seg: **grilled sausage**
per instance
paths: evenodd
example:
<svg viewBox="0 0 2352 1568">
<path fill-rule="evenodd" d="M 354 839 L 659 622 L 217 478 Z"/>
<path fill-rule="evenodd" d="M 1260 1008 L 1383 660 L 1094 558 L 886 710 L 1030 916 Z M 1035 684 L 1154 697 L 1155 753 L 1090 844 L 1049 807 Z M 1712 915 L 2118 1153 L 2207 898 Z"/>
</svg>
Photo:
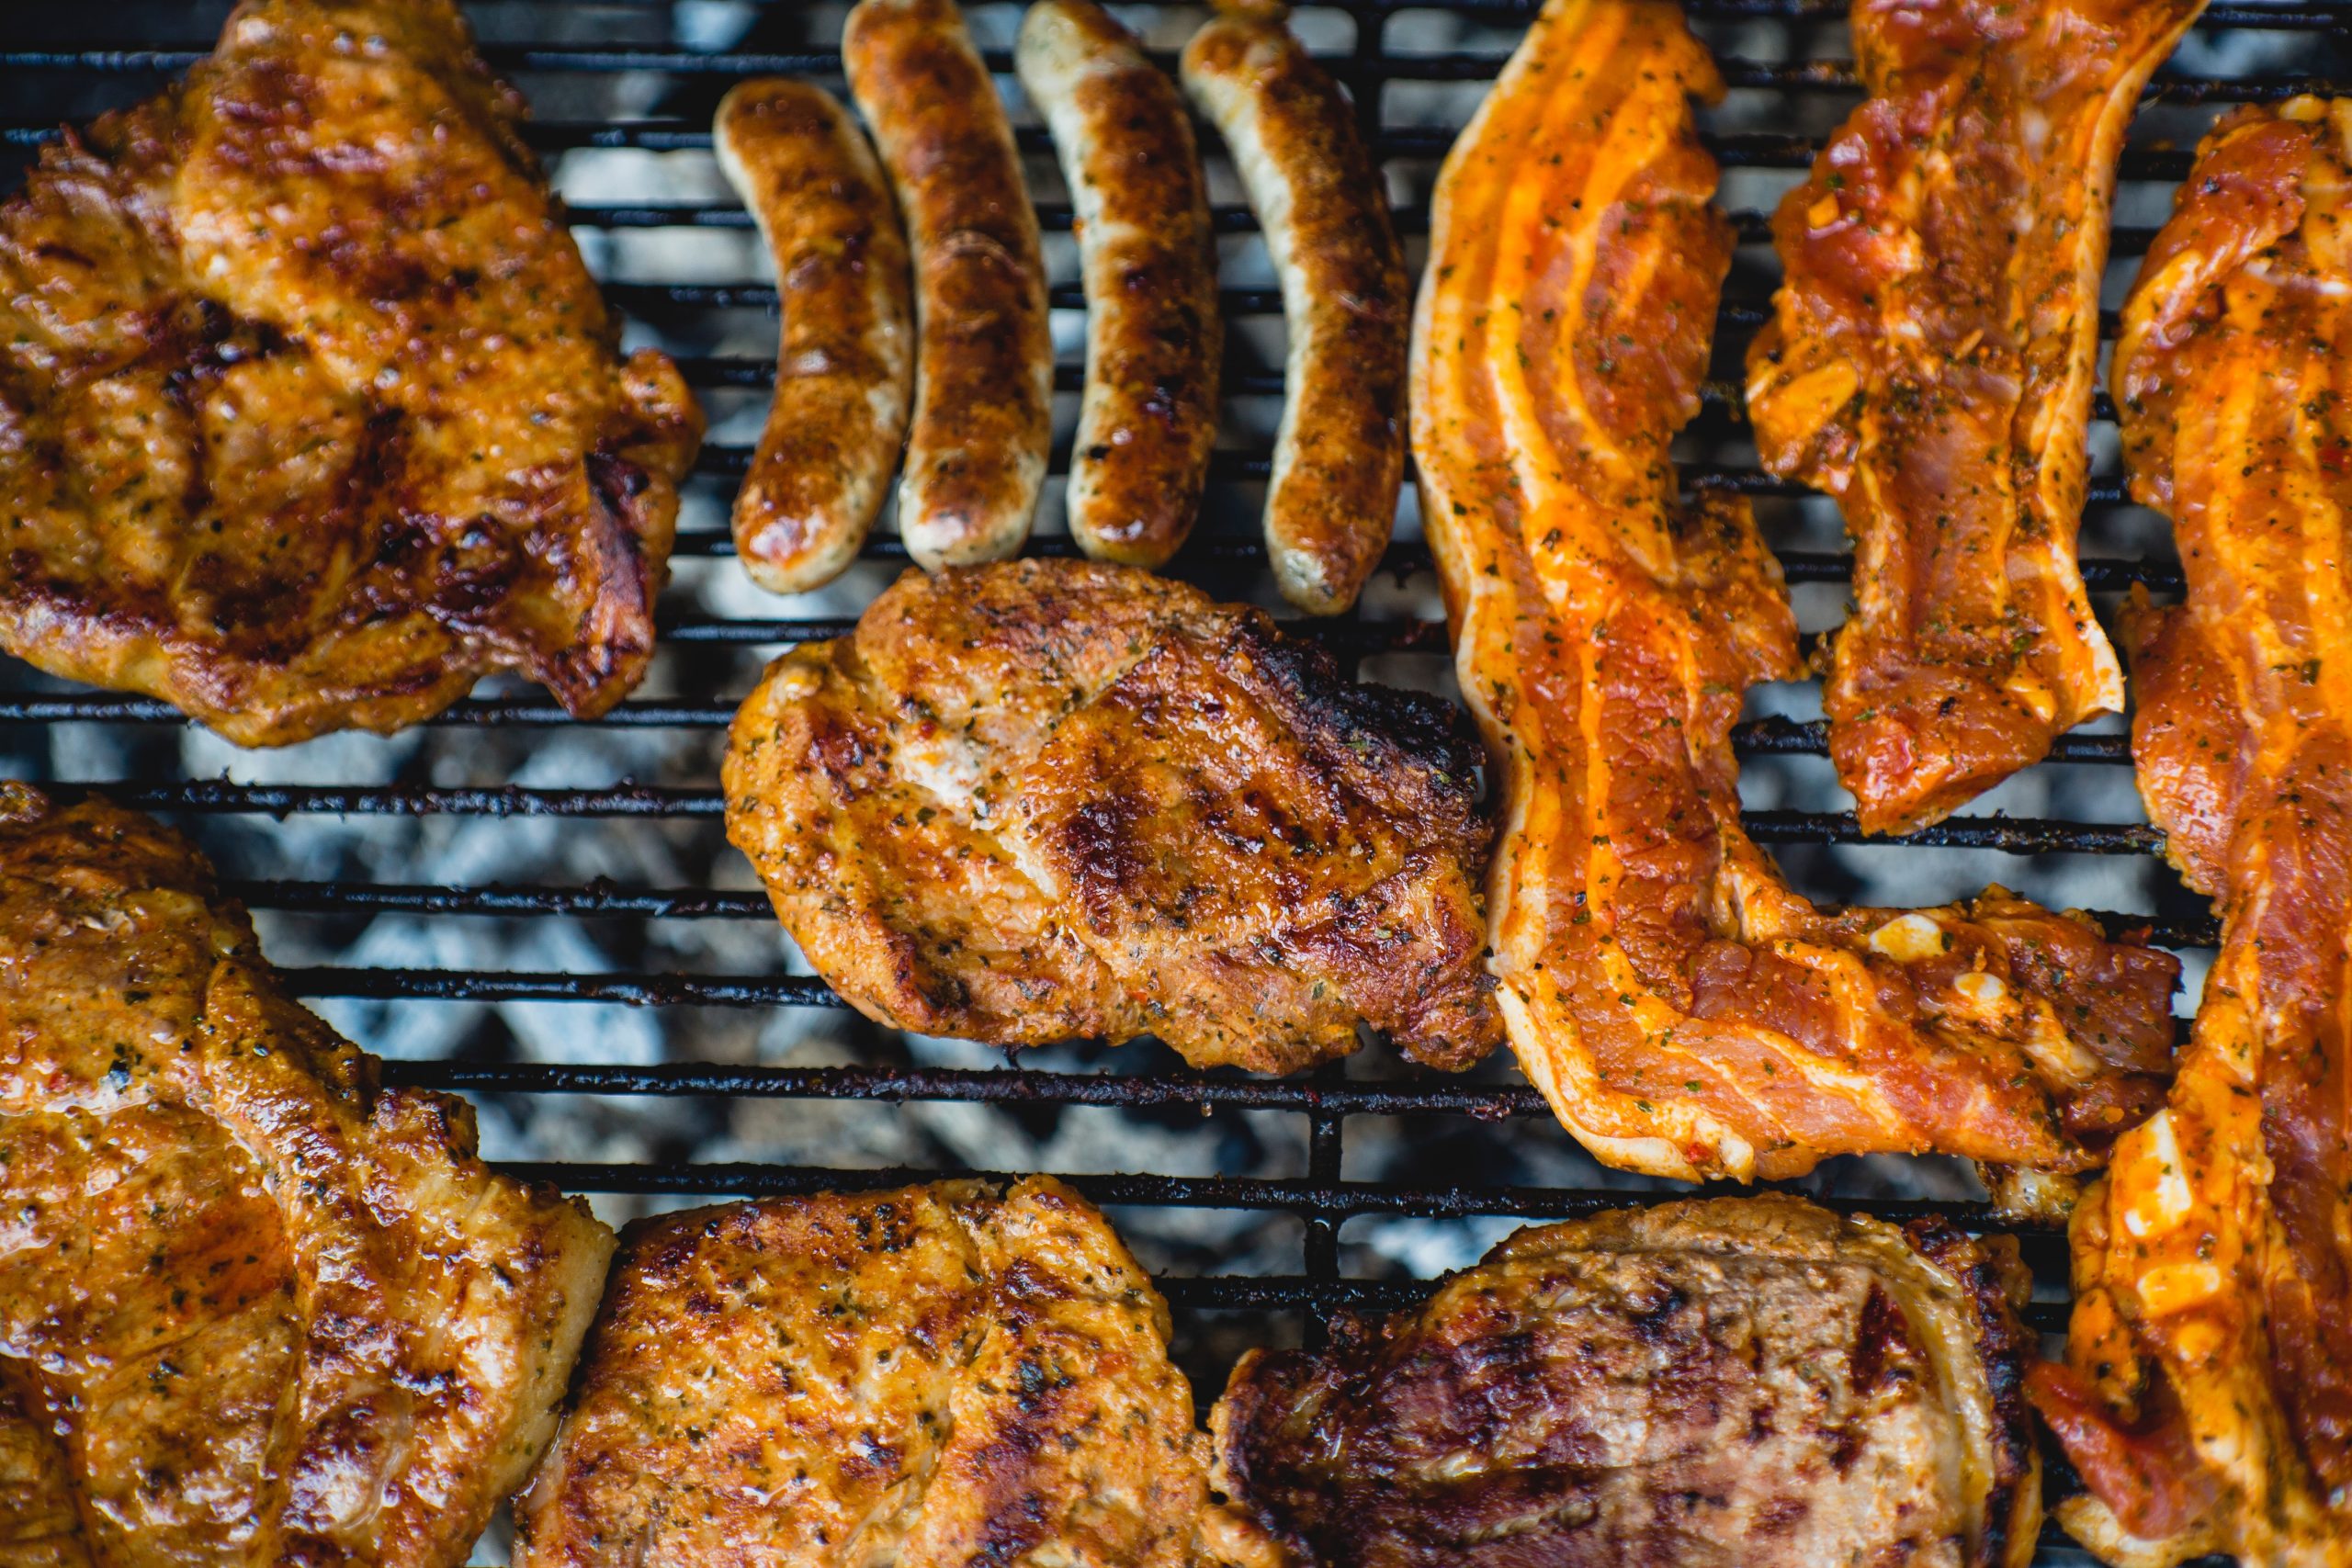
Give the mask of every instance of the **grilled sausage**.
<svg viewBox="0 0 2352 1568">
<path fill-rule="evenodd" d="M 720 102 L 713 130 L 718 162 L 772 249 L 783 306 L 775 390 L 758 447 L 732 510 L 737 554 L 755 581 L 780 594 L 808 591 L 832 580 L 854 558 L 883 502 L 905 437 L 912 380 L 910 282 L 906 246 L 881 168 L 863 134 L 831 95 L 808 84 L 771 78 L 738 85 Z"/>
<path fill-rule="evenodd" d="M 1232 150 L 1281 282 L 1288 327 L 1287 400 L 1276 442 L 1265 519 L 1269 557 L 1285 598 L 1310 613 L 1334 614 L 1352 604 L 1389 538 L 1402 472 L 1409 303 L 1408 282 L 1380 183 L 1342 95 L 1281 21 L 1270 15 L 1233 14 L 1211 19 L 1187 45 L 1181 62 L 1184 85 Z"/>
<path fill-rule="evenodd" d="M 1183 541 L 1197 510 L 1215 434 L 1222 327 L 1216 301 L 1216 263 L 1204 181 L 1182 96 L 1168 76 L 1145 58 L 1135 38 L 1091 0 L 1040 0 L 1025 14 L 1015 64 L 1027 94 L 1046 118 L 1073 201 L 1089 314 L 1085 387 L 1067 493 L 1069 531 L 1089 556 L 1147 568 L 1161 566 Z"/>
<path fill-rule="evenodd" d="M 952 0 L 861 0 L 847 19 L 842 48 L 847 77 L 897 191 L 914 256 L 917 337 L 916 400 L 899 498 L 900 530 L 911 557 L 926 568 L 974 563 L 1014 555 L 1025 539 L 1043 482 L 1051 434 L 1052 351 L 1038 232 L 1005 112 Z"/>
</svg>

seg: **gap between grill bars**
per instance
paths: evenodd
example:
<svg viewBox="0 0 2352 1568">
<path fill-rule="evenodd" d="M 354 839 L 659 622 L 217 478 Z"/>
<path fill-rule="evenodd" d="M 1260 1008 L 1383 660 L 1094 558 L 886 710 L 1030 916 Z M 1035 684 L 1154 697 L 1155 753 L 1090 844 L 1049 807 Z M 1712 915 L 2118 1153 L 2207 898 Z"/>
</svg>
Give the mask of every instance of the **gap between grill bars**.
<svg viewBox="0 0 2352 1568">
<path fill-rule="evenodd" d="M 948 1067 L 902 1058 L 808 1066 L 723 1061 L 390 1059 L 387 1081 L 481 1096 L 520 1124 L 559 1100 L 771 1101 L 788 1108 L 866 1104 L 1198 1115 L 1201 1147 L 1215 1153 L 1216 1116 L 1274 1115 L 1303 1124 L 1295 1175 L 1074 1173 L 1079 1190 L 1118 1209 L 1222 1209 L 1297 1224 L 1296 1266 L 1272 1273 L 1166 1274 L 1161 1282 L 1181 1314 L 1246 1316 L 1252 1338 L 1288 1320 L 1312 1337 L 1335 1311 L 1402 1305 L 1426 1287 L 1345 1272 L 1350 1221 L 1561 1219 L 1661 1195 L 1659 1190 L 1487 1180 L 1366 1180 L 1348 1170 L 1351 1119 L 1457 1118 L 1500 1140 L 1549 1125 L 1539 1094 L 1517 1079 L 1349 1077 L 1343 1068 L 1282 1081 L 1170 1067 L 1163 1055 L 1078 1068 Z M 839 80 L 838 60 L 821 40 L 733 50 L 680 44 L 678 0 L 502 0 L 487 58 L 557 104 L 527 136 L 552 163 L 608 153 L 702 158 L 711 143 L 707 119 L 663 107 L 665 96 L 714 93 L 731 79 L 777 73 Z M 128 765 L 83 778 L 124 803 L 190 818 L 204 834 L 260 820 L 531 824 L 561 833 L 616 819 L 714 834 L 720 804 L 713 778 L 577 785 L 409 779 L 383 785 L 183 778 Z M 450 884 L 368 875 L 248 876 L 224 853 L 230 893 L 273 916 L 329 920 L 615 921 L 765 924 L 771 918 L 760 893 L 593 877 Z M 840 607 L 752 614 L 693 604 L 665 614 L 660 635 L 666 657 L 733 661 L 731 686 L 634 697 L 597 721 L 573 722 L 544 694 L 482 694 L 427 725 L 434 744 L 488 746 L 507 731 L 662 741 L 707 756 L 762 655 L 852 626 Z M 842 1009 L 820 980 L 781 972 L 765 973 L 457 968 L 393 964 L 287 965 L 302 995 L 424 1006 L 561 1003 L 684 1009 Z M 1460 51 L 1397 47 L 1395 35 L 1414 17 L 1515 29 L 1537 9 L 1532 0 L 1349 0 L 1312 10 L 1345 17 L 1352 44 L 1318 51 L 1353 92 L 1376 155 L 1425 179 L 1459 124 L 1396 112 L 1391 85 L 1419 90 L 1487 80 L 1507 56 L 1507 36 Z M 2287 63 L 2235 73 L 2211 63 L 2214 50 L 2159 76 L 2144 106 L 2163 115 L 2329 89 L 2352 18 L 2352 0 L 2212 6 L 2194 36 L 2212 42 L 2273 33 L 2299 40 Z M 730 313 L 774 313 L 773 286 L 684 270 L 609 282 L 614 305 L 672 345 L 698 394 L 759 400 L 774 379 L 774 362 L 752 351 L 698 347 Z M 921 1180 L 939 1170 L 579 1157 L 512 1165 L 574 1190 L 702 1200 Z M 1754 29 L 1782 25 L 1795 45 L 1842 18 L 1843 0 L 1691 0 L 1685 8 L 1707 26 L 1735 93 L 1784 95 L 1792 108 L 1854 101 L 1850 64 L 1828 58 L 1767 59 Z M 216 6 L 151 48 L 0 23 L 0 80 L 129 102 L 199 57 Z M 180 720 L 164 704 L 34 682 L 15 667 L 0 683 L 0 736 L 86 729 L 110 756 L 150 757 Z M 1911 846 L 2146 861 L 2163 843 L 2146 824 L 1974 813 L 1903 840 Z M 581 198 L 570 209 L 575 226 L 604 248 L 680 240 L 742 243 L 751 219 L 704 186 L 676 199 Z M 1267 574 L 1251 510 L 1204 518 L 1175 570 L 1223 593 L 1263 587 Z M 1442 624 L 1388 611 L 1303 626 L 1352 671 L 1366 659 L 1446 651 Z M 730 572 L 723 502 L 750 449 L 733 438 L 707 447 L 695 481 L 707 494 L 677 548 L 684 566 Z M 1748 204 L 1732 215 L 1745 250 L 1718 321 L 1728 364 L 1769 309 L 1767 212 Z M 1815 134 L 1724 128 L 1706 139 L 1728 170 L 1793 175 L 1814 156 Z M 1858 844 L 1849 814 L 1771 808 L 1748 813 L 1749 830 L 1774 847 Z M 1763 716 L 1735 733 L 1742 759 L 1819 758 L 1826 750 L 1819 723 Z M 2162 559 L 2093 558 L 2085 572 L 2095 592 L 2180 591 L 2179 570 Z M 2211 919 L 2186 903 L 2162 916 L 2105 912 L 2103 922 L 2189 950 L 2216 940 Z M 2032 1321 L 2047 1332 L 2064 1326 L 2064 1245 L 2052 1232 L 2018 1236 L 2043 1288 Z M 1686 481 L 1781 501 L 1804 493 L 1735 459 L 1687 463 Z M 1982 1203 L 1830 1194 L 1827 1202 L 1899 1219 L 1930 1209 L 1996 1229 Z M 2050 764 L 2113 771 L 2130 761 L 2122 736 L 2096 732 L 2062 739 Z M 1837 549 L 1785 550 L 1781 558 L 1792 584 L 1843 584 L 1851 558 Z M 2188 141 L 2129 151 L 2124 179 L 2165 185 L 2186 173 Z M 1229 321 L 1272 324 L 1281 307 L 1274 290 L 1229 276 L 1220 296 Z M 1218 452 L 1214 482 L 1247 486 L 1266 477 L 1267 444 L 1246 436 Z M 1702 434 L 1737 445 L 1738 388 L 1719 378 L 1705 388 Z M 28 157 L 60 134 L 54 124 L 12 109 L 0 141 Z M 584 116 L 564 106 L 622 81 L 642 108 L 622 118 Z M 1227 378 L 1230 398 L 1268 400 L 1281 391 L 1279 370 L 1243 364 Z M 1426 577 L 1427 549 L 1407 538 L 1382 563 L 1390 582 Z M 2126 503 L 2111 465 L 2092 481 L 2090 507 L 2106 515 Z M 1256 229 L 1247 209 L 1227 200 L 1213 216 L 1238 244 Z M 885 572 L 905 562 L 895 537 L 874 537 L 864 559 Z M 1410 240 L 1427 233 L 1427 205 L 1404 199 L 1395 215 Z M 2153 233 L 2143 221 L 2118 228 L 2115 254 L 2136 255 Z M 580 17 L 605 18 L 632 41 L 582 40 Z M 1069 230 L 1067 202 L 1039 202 L 1048 232 Z M 1051 293 L 1057 310 L 1083 309 L 1078 286 L 1064 280 Z M 1043 131 L 1020 131 L 1034 171 L 1046 164 Z M 762 21 L 794 12 L 795 0 L 739 7 Z M 1066 357 L 1057 388 L 1074 394 L 1081 371 Z M 1067 538 L 1039 537 L 1035 553 L 1068 553 Z M 2044 1559 L 2065 1555 L 2052 1529 Z"/>
</svg>

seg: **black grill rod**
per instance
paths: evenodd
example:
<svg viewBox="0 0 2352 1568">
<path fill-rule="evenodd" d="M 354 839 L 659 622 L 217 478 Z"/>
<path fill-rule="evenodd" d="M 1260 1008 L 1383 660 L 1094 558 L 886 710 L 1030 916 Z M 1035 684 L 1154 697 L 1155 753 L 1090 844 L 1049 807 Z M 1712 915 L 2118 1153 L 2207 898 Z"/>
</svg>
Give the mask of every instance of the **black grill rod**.
<svg viewBox="0 0 2352 1568">
<path fill-rule="evenodd" d="M 729 702 L 627 702 L 595 719 L 576 719 L 550 698 L 469 699 L 420 722 L 441 727 L 579 726 L 626 728 L 724 728 L 732 721 L 737 705 Z M 0 724 L 115 723 L 194 723 L 177 709 L 159 700 L 110 694 L 56 695 L 0 693 Z M 1826 755 L 1826 723 L 1771 716 L 1742 722 L 1732 732 L 1735 752 L 1740 755 Z M 2120 765 L 2131 762 L 2128 736 L 2076 733 L 2058 737 L 2047 759 L 2061 763 Z"/>
<path fill-rule="evenodd" d="M 765 390 L 774 388 L 778 372 L 773 355 L 674 355 L 672 359 L 690 386 L 699 389 Z M 1280 396 L 1285 391 L 1286 378 L 1281 368 L 1227 366 L 1221 376 L 1220 393 L 1227 398 Z M 1746 423 L 1745 395 L 1738 384 L 1720 378 L 1702 380 L 1698 390 L 1702 404 L 1737 423 Z M 1054 387 L 1058 392 L 1080 392 L 1084 387 L 1084 365 L 1067 360 L 1055 366 Z M 2110 396 L 2102 390 L 2093 392 L 2093 418 L 2112 422 L 2116 413 Z"/>
<path fill-rule="evenodd" d="M 842 72 L 839 49 L 707 51 L 654 45 L 598 45 L 490 42 L 478 46 L 481 59 L 500 73 L 555 74 L 658 73 L 673 77 L 729 79 L 775 75 L 839 79 Z M 1507 53 L 1459 51 L 1391 54 L 1376 50 L 1358 52 L 1317 51 L 1313 56 L 1327 73 L 1353 86 L 1391 82 L 1491 81 L 1510 60 Z M 41 48 L 0 51 L 0 70 L 156 76 L 185 72 L 209 53 L 209 40 L 200 46 L 126 49 L 100 43 L 62 43 Z M 1852 92 L 1860 88 L 1849 60 L 1768 62 L 1725 54 L 1715 62 L 1727 86 L 1736 89 Z M 2143 100 L 2167 101 L 2167 91 L 2229 92 L 2236 101 L 2330 90 L 2324 81 L 2305 75 L 2251 75 L 2234 78 L 2175 76 L 2152 81 L 2143 91 Z M 980 59 L 991 73 L 1010 77 L 1015 69 L 1009 51 L 984 48 Z M 2229 15 L 2286 21 L 2290 14 L 2236 7 Z M 1148 51 L 1164 69 L 1175 70 L 1173 51 Z M 2309 21 L 2290 30 L 2326 30 Z"/>
<path fill-rule="evenodd" d="M 567 208 L 566 218 L 574 227 L 595 229 L 696 228 L 749 231 L 755 226 L 748 211 L 732 203 L 675 202 L 672 203 L 582 204 Z M 1254 215 L 1247 207 L 1220 204 L 1211 207 L 1212 228 L 1218 233 L 1254 233 L 1259 228 Z M 1770 243 L 1770 216 L 1748 209 L 1726 214 L 1741 243 L 1760 244 Z M 2111 232 L 2110 256 L 2120 258 L 2143 254 L 2156 232 L 2153 228 L 2118 225 Z M 2134 173 L 2130 157 L 2126 159 L 2124 177 L 2175 185 L 2187 172 L 2187 164 L 2167 153 L 2148 155 L 2163 164 Z M 1392 221 L 1408 236 L 1426 233 L 1430 218 L 1427 205 L 1408 203 L 1391 206 Z M 1035 209 L 1043 231 L 1068 231 L 1074 215 L 1067 203 L 1038 203 Z M 1803 167 L 1810 159 L 1792 158 L 1756 166 Z"/>
<path fill-rule="evenodd" d="M 1362 1215 L 1402 1215 L 1419 1218 L 1507 1217 L 1559 1220 L 1687 1199 L 1745 1195 L 1759 1190 L 1795 1190 L 1836 1213 L 1871 1215 L 1894 1223 L 1934 1215 L 1972 1232 L 2016 1235 L 2023 1244 L 2064 1250 L 2063 1222 L 2008 1216 L 1980 1201 L 1850 1198 L 1769 1182 L 1748 1187 L 1715 1183 L 1662 1189 L 1591 1190 L 1503 1185 L 1407 1186 L 1349 1180 L 1319 1182 L 1301 1179 L 1195 1177 L 1120 1173 L 1063 1174 L 1060 1178 L 1097 1204 L 1281 1211 L 1345 1219 Z M 501 1161 L 494 1168 L 520 1179 L 548 1182 L 566 1191 L 669 1195 L 794 1196 L 837 1190 L 873 1190 L 952 1179 L 1010 1183 L 1021 1175 L 1003 1171 L 898 1168 L 855 1170 L 750 1163 L 660 1165 Z"/>
<path fill-rule="evenodd" d="M 580 886 L 409 885 L 270 880 L 224 882 L 223 891 L 250 908 L 317 914 L 394 913 L 516 918 L 538 916 L 621 916 L 654 919 L 734 919 L 764 920 L 775 918 L 765 893 L 622 886 L 594 882 Z M 2211 918 L 2167 922 L 2148 915 L 2096 910 L 2089 914 L 2111 935 L 2148 933 L 2148 940 L 2162 947 L 2211 946 L 2219 931 Z"/>
<path fill-rule="evenodd" d="M 724 804 L 718 790 L 622 784 L 609 786 L 563 789 L 518 786 L 329 786 L 248 784 L 222 779 L 139 784 L 62 780 L 56 787 L 96 793 L 128 807 L 143 810 L 284 816 L 293 814 L 650 818 L 721 817 Z M 1744 811 L 1743 825 L 1759 844 L 1850 844 L 1998 850 L 2019 855 L 2052 853 L 2158 854 L 2165 836 L 2154 827 L 2132 824 L 2093 824 L 2030 818 L 1955 817 L 1900 837 L 1862 834 L 1851 812 Z"/>
</svg>

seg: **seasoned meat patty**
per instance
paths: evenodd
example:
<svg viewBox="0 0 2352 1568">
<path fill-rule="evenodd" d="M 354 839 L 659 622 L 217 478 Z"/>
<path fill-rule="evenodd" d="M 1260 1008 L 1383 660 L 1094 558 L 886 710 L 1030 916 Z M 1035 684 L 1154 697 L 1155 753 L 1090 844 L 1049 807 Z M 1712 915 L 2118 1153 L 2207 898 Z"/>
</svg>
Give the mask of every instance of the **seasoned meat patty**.
<svg viewBox="0 0 2352 1568">
<path fill-rule="evenodd" d="M 594 1307 L 612 1237 L 574 1201 L 492 1175 L 476 1157 L 470 1111 L 445 1096 L 376 1088 L 376 1063 L 282 994 L 241 910 L 219 901 L 209 867 L 184 841 L 144 818 L 96 803 L 62 807 L 13 783 L 0 785 L 0 1564 L 141 1565 L 341 1564 L 428 1568 L 462 1562 L 494 1506 L 521 1483 L 553 1433 L 556 1403 Z"/>
<path fill-rule="evenodd" d="M 522 1509 L 518 1568 L 775 1563 L 938 1568 L 1014 1562 L 1080 1568 L 1180 1568 L 1205 1496 L 1205 1461 L 1187 1382 L 1166 1359 L 1167 1307 L 1099 1212 L 1054 1179 L 1038 1176 L 1000 1196 L 976 1181 L 736 1205 L 663 1216 L 631 1231 L 592 1340 L 574 1410 Z"/>
<path fill-rule="evenodd" d="M 1226 1558 L 1270 1564 L 1472 1568 L 1791 1568 L 2021 1565 L 2031 1556 L 2040 1518 L 2038 1463 L 2018 1382 L 2031 1345 L 2013 1313 L 2029 1283 L 2010 1242 L 1973 1241 L 1936 1221 L 1895 1227 L 1837 1215 L 1789 1196 L 1679 1202 L 1521 1232 L 1442 1287 L 1425 1306 L 1376 1324 L 1343 1319 L 1329 1349 L 1245 1356 L 1215 1412 L 1216 1483 L 1232 1501 L 1207 1533 Z"/>
<path fill-rule="evenodd" d="M 1107 564 L 1034 559 L 902 579 L 872 604 L 852 637 L 800 648 L 775 662 L 735 718 L 724 774 L 729 834 L 760 869 L 784 923 L 821 974 L 866 1014 L 895 1027 L 1013 1045 L 1156 1033 L 1194 1062 L 1285 1071 L 1352 1050 L 1363 1018 L 1423 1062 L 1458 1068 L 1491 1049 L 1500 1031 L 1481 963 L 1485 932 L 1476 894 L 1488 830 L 1476 805 L 1476 745 L 1457 714 L 1437 700 L 1343 681 L 1326 654 L 1280 635 L 1261 611 L 1216 604 L 1192 588 Z"/>
<path fill-rule="evenodd" d="M 212 55 L 165 94 L 46 150 L 25 188 L 0 211 L 0 648 L 60 675 L 163 697 L 244 745 L 283 744 L 346 726 L 388 732 L 443 709 L 492 670 L 525 671 L 577 715 L 601 714 L 637 682 L 653 649 L 652 601 L 665 576 L 681 479 L 699 442 L 700 416 L 674 367 L 658 353 L 628 356 L 519 132 L 521 99 L 487 74 L 451 0 L 244 0 Z"/>
</svg>

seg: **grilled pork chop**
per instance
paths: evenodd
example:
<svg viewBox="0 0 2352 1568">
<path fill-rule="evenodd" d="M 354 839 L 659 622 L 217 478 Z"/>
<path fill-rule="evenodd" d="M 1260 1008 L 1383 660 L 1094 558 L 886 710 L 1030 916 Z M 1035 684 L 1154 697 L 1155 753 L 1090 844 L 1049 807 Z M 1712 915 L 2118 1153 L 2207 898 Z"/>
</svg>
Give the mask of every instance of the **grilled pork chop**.
<svg viewBox="0 0 2352 1568">
<path fill-rule="evenodd" d="M 662 1216 L 632 1231 L 593 1338 L 576 1402 L 554 1451 L 521 1507 L 518 1568 L 732 1565 L 748 1562 L 941 1568 L 1017 1562 L 1078 1568 L 1184 1568 L 1205 1492 L 1205 1463 L 1187 1382 L 1167 1359 L 1168 1312 L 1158 1292 L 1098 1212 L 1052 1178 L 1033 1177 L 1001 1197 L 976 1181 L 746 1204 Z"/>
<path fill-rule="evenodd" d="M 1994 1568 L 2028 1562 L 2039 1529 L 2039 1464 L 2018 1382 L 2030 1341 L 2015 1316 L 2030 1282 L 2008 1240 L 1975 1242 L 1935 1220 L 1905 1228 L 1839 1217 L 1794 1198 L 1770 1195 L 1665 1205 L 1519 1232 L 1418 1308 L 1379 1323 L 1342 1320 L 1328 1350 L 1248 1354 L 1215 1410 L 1216 1483 L 1232 1502 L 1204 1532 L 1224 1558 L 1283 1568 Z"/>
<path fill-rule="evenodd" d="M 637 682 L 649 659 L 682 478 L 699 442 L 700 416 L 672 364 L 658 354 L 616 355 L 616 331 L 518 132 L 521 100 L 485 73 L 451 0 L 244 0 L 212 55 L 164 95 L 48 149 L 23 191 L 0 211 L 0 648 L 56 674 L 163 697 L 241 744 L 281 744 L 347 726 L 389 732 L 441 710 L 492 669 L 527 671 L 578 716 L 604 712 Z"/>
<path fill-rule="evenodd" d="M 2184 606 L 2132 617 L 2138 702 L 2133 747 L 2146 804 L 2187 882 L 2217 900 L 2223 938 L 2168 1105 L 2117 1145 L 2109 1174 L 2078 1209 L 2073 1228 L 2076 1295 L 2065 1368 L 2041 1368 L 2033 1393 L 2093 1491 L 2059 1510 L 2070 1531 L 2111 1562 L 2146 1568 L 2219 1550 L 2250 1563 L 2335 1568 L 2352 1564 L 2352 103 L 2305 99 L 2235 113 L 2210 135 L 2128 298 L 2113 373 L 2134 498 L 2172 516 L 2188 585 Z"/>
<path fill-rule="evenodd" d="M 62 807 L 20 784 L 0 784 L 0 1559 L 10 1565 L 455 1564 L 548 1441 L 573 1354 L 593 1314 L 612 1237 L 575 1202 L 493 1176 L 475 1157 L 471 1113 L 449 1098 L 375 1088 L 376 1064 L 282 994 L 240 909 L 217 901 L 209 869 L 184 841 L 144 818 L 96 803 Z"/>
<path fill-rule="evenodd" d="M 1609 1163 L 1674 1178 L 1792 1176 L 1831 1152 L 1935 1150 L 2041 1170 L 2079 1170 L 2160 1097 L 2171 1054 L 2175 960 L 1994 890 L 1971 904 L 1921 911 L 1818 909 L 1796 897 L 1742 829 L 1729 731 L 1749 682 L 1792 673 L 1794 630 L 1778 570 L 1740 499 L 1679 502 L 1668 443 L 1692 412 L 1732 235 L 1711 202 L 1717 171 L 1695 138 L 1689 98 L 1718 91 L 1715 70 L 1673 6 L 1655 0 L 1553 0 L 1449 158 L 1437 187 L 1431 265 L 1417 326 L 1414 437 L 1428 529 L 1453 625 L 1460 684 L 1495 757 L 1506 813 L 1488 893 L 1495 968 L 1514 1051 L 1572 1133 Z"/>
<path fill-rule="evenodd" d="M 1033 559 L 902 579 L 871 605 L 852 637 L 800 648 L 774 663 L 734 722 L 724 773 L 729 833 L 765 879 L 779 915 L 808 959 L 850 1002 L 889 1026 L 1012 1045 L 1154 1033 L 1195 1062 L 1283 1072 L 1353 1050 L 1363 1018 L 1425 1063 L 1460 1068 L 1490 1050 L 1499 1031 L 1481 963 L 1485 932 L 1476 890 L 1489 830 L 1476 806 L 1475 741 L 1444 703 L 1344 681 L 1323 652 L 1278 634 L 1262 612 L 1216 604 L 1193 588 L 1108 564 Z"/>
<path fill-rule="evenodd" d="M 1809 179 L 1784 196 L 1773 225 L 1785 276 L 1773 321 L 1750 345 L 1747 405 L 1764 466 L 1836 494 L 1856 544 L 1856 616 L 1835 639 L 1824 695 L 1832 756 L 1867 830 L 1894 833 L 1931 821 L 2045 753 L 2056 734 L 2123 705 L 2122 672 L 2089 604 L 2075 553 L 2088 468 L 2086 435 L 2097 371 L 2099 297 L 2118 156 L 2141 89 L 2203 6 L 2196 0 L 1854 0 L 1850 21 L 1857 71 L 1872 96 L 1823 147 Z"/>
</svg>

